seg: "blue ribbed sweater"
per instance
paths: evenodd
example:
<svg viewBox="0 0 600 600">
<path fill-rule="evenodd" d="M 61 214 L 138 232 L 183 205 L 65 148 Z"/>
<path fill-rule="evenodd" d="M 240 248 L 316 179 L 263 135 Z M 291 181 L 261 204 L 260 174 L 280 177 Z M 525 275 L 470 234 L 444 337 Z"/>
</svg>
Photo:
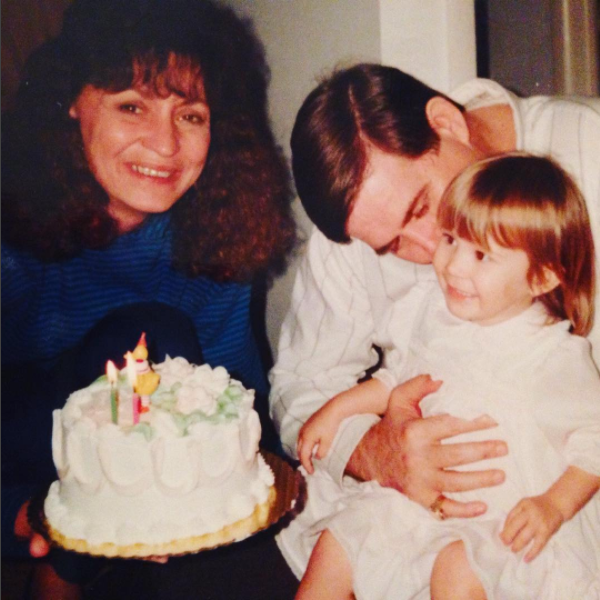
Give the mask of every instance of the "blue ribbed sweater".
<svg viewBox="0 0 600 600">
<path fill-rule="evenodd" d="M 91 327 L 109 312 L 123 305 L 151 301 L 161 302 L 179 309 L 192 319 L 206 362 L 213 366 L 223 365 L 246 385 L 264 394 L 267 384 L 251 329 L 249 310 L 251 286 L 228 283 L 218 283 L 204 277 L 191 279 L 171 268 L 171 242 L 169 213 L 149 216 L 141 227 L 118 238 L 110 247 L 100 250 L 86 250 L 79 256 L 70 260 L 56 263 L 43 263 L 26 253 L 2 245 L 2 363 L 6 364 L 36 361 L 42 367 L 51 366 L 61 353 L 77 344 Z"/>
</svg>

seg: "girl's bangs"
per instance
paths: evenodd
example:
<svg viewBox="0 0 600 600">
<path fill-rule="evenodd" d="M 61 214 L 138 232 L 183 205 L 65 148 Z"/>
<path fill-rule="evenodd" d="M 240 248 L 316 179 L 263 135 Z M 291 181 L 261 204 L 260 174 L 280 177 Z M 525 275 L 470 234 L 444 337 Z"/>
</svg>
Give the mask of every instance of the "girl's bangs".
<svg viewBox="0 0 600 600">
<path fill-rule="evenodd" d="M 541 227 L 540 215 L 529 207 L 522 205 L 518 200 L 510 199 L 500 202 L 492 197 L 479 197 L 470 190 L 463 190 L 455 189 L 447 195 L 439 210 L 438 219 L 441 227 L 446 230 L 455 232 L 458 236 L 479 246 L 485 250 L 489 250 L 489 241 L 492 240 L 499 245 L 508 248 L 519 247 L 522 243 L 527 231 L 534 227 Z"/>
</svg>

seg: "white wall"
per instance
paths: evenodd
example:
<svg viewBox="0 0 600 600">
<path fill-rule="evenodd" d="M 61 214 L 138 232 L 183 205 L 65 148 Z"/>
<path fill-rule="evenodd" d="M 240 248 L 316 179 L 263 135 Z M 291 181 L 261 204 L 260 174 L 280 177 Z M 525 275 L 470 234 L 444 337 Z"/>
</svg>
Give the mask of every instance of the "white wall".
<svg viewBox="0 0 600 600">
<path fill-rule="evenodd" d="M 272 76 L 269 95 L 271 116 L 276 137 L 288 156 L 290 136 L 296 113 L 307 94 L 314 88 L 320 77 L 327 75 L 334 67 L 362 61 L 383 63 L 400 67 L 442 91 L 447 91 L 475 75 L 475 49 L 474 0 L 224 0 L 240 13 L 252 18 L 257 33 L 264 44 Z M 285 275 L 276 281 L 269 294 L 267 312 L 267 332 L 274 352 L 281 322 L 289 305 L 289 297 L 295 268 L 293 264 Z M 302 231 L 308 232 L 310 224 L 297 199 L 295 208 Z"/>
<path fill-rule="evenodd" d="M 410 73 L 436 89 L 445 92 L 449 92 L 463 82 L 474 77 L 476 73 L 475 21 L 474 0 L 379 0 L 381 20 L 381 61 L 386 64 L 396 66 Z"/>
</svg>

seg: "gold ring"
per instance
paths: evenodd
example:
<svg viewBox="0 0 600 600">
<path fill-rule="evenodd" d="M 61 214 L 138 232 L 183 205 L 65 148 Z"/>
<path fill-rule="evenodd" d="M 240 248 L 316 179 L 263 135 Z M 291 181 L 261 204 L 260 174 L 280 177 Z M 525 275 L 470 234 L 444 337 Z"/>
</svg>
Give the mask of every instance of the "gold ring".
<svg viewBox="0 0 600 600">
<path fill-rule="evenodd" d="M 446 515 L 443 509 L 442 504 L 447 498 L 441 493 L 436 499 L 430 506 L 429 509 L 434 515 L 434 516 L 440 520 L 445 520 Z"/>
</svg>

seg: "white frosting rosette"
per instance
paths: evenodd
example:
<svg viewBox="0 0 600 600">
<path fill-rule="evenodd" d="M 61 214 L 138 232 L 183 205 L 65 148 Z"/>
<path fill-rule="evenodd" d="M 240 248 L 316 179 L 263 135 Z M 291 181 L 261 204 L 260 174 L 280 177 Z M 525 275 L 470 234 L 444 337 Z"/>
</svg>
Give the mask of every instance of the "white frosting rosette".
<svg viewBox="0 0 600 600">
<path fill-rule="evenodd" d="M 182 357 L 171 358 L 168 354 L 163 364 L 154 365 L 153 367 L 156 372 L 160 374 L 161 378 L 161 383 L 163 386 L 170 387 L 176 383 L 184 380 L 194 373 L 195 366 L 191 364 L 184 358 Z"/>
<path fill-rule="evenodd" d="M 209 416 L 215 413 L 217 406 L 217 402 L 215 397 L 207 392 L 200 384 L 194 385 L 194 382 L 188 382 L 181 387 L 177 393 L 177 401 L 176 406 L 178 411 L 187 415 L 195 411 L 200 411 Z"/>
</svg>

